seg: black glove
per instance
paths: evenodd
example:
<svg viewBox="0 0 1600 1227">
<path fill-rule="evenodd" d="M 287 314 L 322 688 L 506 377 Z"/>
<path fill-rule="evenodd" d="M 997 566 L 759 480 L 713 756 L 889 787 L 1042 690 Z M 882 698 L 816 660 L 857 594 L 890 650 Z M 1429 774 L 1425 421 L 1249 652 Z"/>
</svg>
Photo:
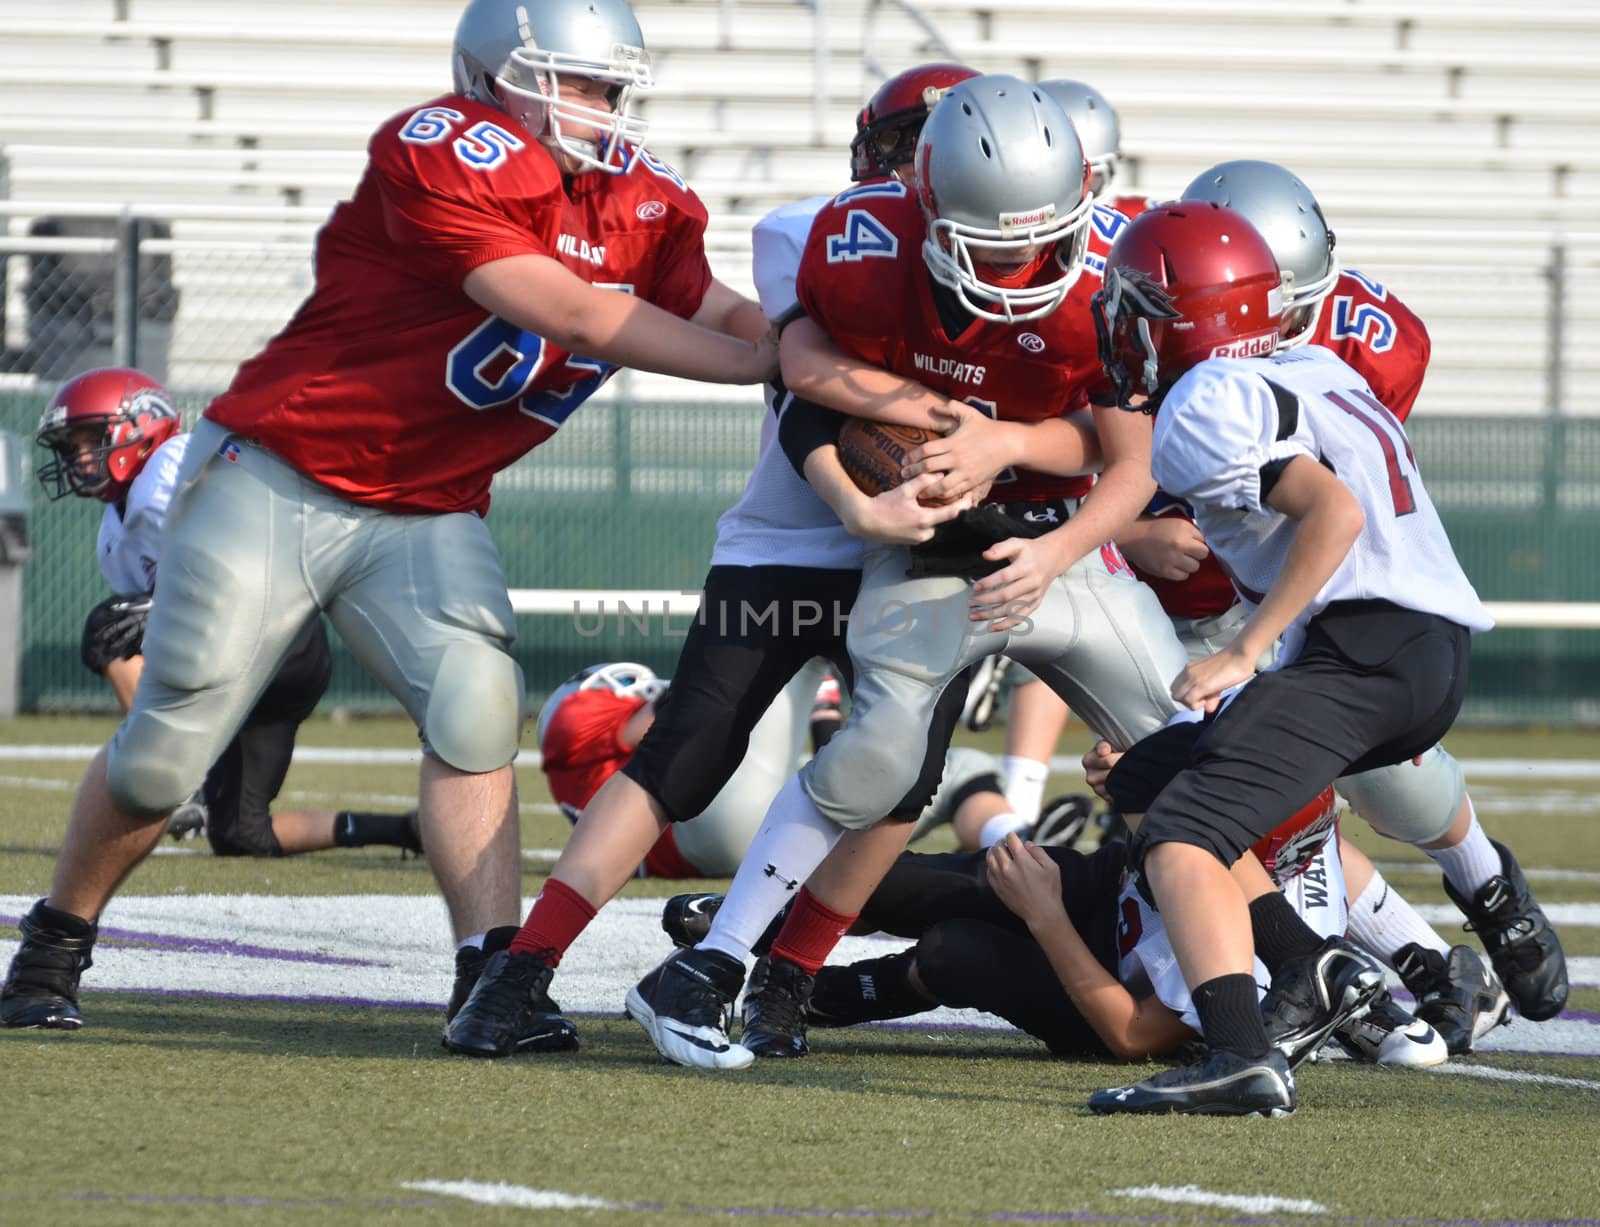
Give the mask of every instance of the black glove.
<svg viewBox="0 0 1600 1227">
<path fill-rule="evenodd" d="M 92 672 L 103 675 L 110 662 L 139 656 L 152 601 L 151 595 L 135 594 L 109 598 L 94 607 L 87 617 L 82 637 L 81 652 L 83 663 Z"/>
</svg>

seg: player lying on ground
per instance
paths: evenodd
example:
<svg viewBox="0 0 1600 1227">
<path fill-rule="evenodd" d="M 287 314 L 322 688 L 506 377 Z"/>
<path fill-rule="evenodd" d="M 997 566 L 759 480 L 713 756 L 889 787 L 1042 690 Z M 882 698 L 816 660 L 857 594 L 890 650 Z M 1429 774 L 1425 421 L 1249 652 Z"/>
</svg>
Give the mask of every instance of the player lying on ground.
<svg viewBox="0 0 1600 1227">
<path fill-rule="evenodd" d="M 116 594 L 91 609 L 81 639 L 85 667 L 105 678 L 124 714 L 130 708 L 144 665 L 142 647 L 158 573 L 168 511 L 190 436 L 179 432 L 178 414 L 167 391 L 138 370 L 106 367 L 80 375 L 62 386 L 44 412 L 36 438 L 52 455 L 37 471 L 51 499 L 70 494 L 106 503 L 96 548 L 103 576 Z M 309 717 L 331 681 L 332 656 L 322 619 L 308 621 L 233 739 L 207 773 L 201 789 L 174 812 L 167 828 L 177 838 L 203 832 L 217 855 L 283 856 L 333 848 L 386 845 L 421 854 L 415 814 L 347 811 L 269 811 L 288 773 L 298 726 Z"/>
</svg>

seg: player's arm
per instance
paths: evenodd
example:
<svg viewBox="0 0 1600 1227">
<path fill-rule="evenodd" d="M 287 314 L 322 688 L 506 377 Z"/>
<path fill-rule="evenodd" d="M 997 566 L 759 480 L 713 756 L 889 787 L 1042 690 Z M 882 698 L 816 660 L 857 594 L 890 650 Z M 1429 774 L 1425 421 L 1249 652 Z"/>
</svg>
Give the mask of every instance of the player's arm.
<svg viewBox="0 0 1600 1227">
<path fill-rule="evenodd" d="M 984 558 L 1007 565 L 975 584 L 969 604 L 972 621 L 989 621 L 992 630 L 1014 629 L 1039 605 L 1050 582 L 1090 552 L 1112 540 L 1139 516 L 1157 489 L 1150 471 L 1151 418 L 1117 409 L 1096 407 L 1093 412 L 1105 463 L 1101 476 L 1066 524 L 1036 539 L 1010 538 L 986 549 Z"/>
<path fill-rule="evenodd" d="M 908 479 L 926 473 L 940 474 L 944 480 L 935 493 L 942 497 L 958 497 L 987 486 L 1004 468 L 1017 467 L 1064 476 L 1098 471 L 1103 459 L 1096 431 L 1075 414 L 1029 423 L 996 420 L 969 405 L 952 405 L 952 411 L 939 411 L 936 416 L 947 433 L 910 451 L 901 473 Z"/>
<path fill-rule="evenodd" d="M 926 507 L 917 500 L 940 481 L 937 474 L 924 474 L 874 496 L 868 495 L 846 474 L 835 445 L 830 443 L 813 449 L 803 461 L 803 475 L 853 536 L 864 540 L 901 545 L 921 544 L 933 538 L 935 529 L 972 505 L 971 498 L 960 498 L 942 506 Z"/>
<path fill-rule="evenodd" d="M 1134 1060 L 1171 1051 L 1195 1035 L 1176 1014 L 1155 998 L 1137 999 L 1100 965 L 1074 926 L 1062 903 L 1059 869 L 1043 848 L 1023 842 L 1014 834 L 992 847 L 987 860 L 988 880 L 1000 898 L 1027 926 L 1075 1007 L 1117 1059 Z"/>
<path fill-rule="evenodd" d="M 936 414 L 957 412 L 949 398 L 914 381 L 848 355 L 834 343 L 814 320 L 802 317 L 783 330 L 780 349 L 781 373 L 785 386 L 796 395 L 848 415 L 938 431 L 944 428 Z"/>
<path fill-rule="evenodd" d="M 1116 536 L 1117 545 L 1128 560 L 1142 573 L 1171 581 L 1184 581 L 1195 573 L 1210 552 L 1198 527 L 1183 515 L 1140 515 Z"/>
<path fill-rule="evenodd" d="M 745 297 L 718 280 L 712 279 L 700 307 L 691 318 L 691 323 L 752 343 L 758 342 L 772 326 L 758 303 Z"/>
<path fill-rule="evenodd" d="M 745 340 L 680 318 L 634 296 L 589 285 L 552 258 L 527 253 L 490 261 L 473 269 L 462 282 L 463 291 L 486 310 L 573 353 L 622 366 L 701 381 L 737 384 L 759 383 L 771 379 L 777 370 L 776 339 L 764 330 L 758 340 Z"/>
<path fill-rule="evenodd" d="M 1220 652 L 1190 663 L 1172 685 L 1173 698 L 1193 708 L 1215 709 L 1221 692 L 1253 676 L 1255 663 L 1300 614 L 1343 563 L 1366 523 L 1360 503 L 1338 477 L 1309 455 L 1300 454 L 1283 461 L 1263 503 L 1298 523 L 1284 565 L 1265 597 L 1228 646 Z"/>
</svg>

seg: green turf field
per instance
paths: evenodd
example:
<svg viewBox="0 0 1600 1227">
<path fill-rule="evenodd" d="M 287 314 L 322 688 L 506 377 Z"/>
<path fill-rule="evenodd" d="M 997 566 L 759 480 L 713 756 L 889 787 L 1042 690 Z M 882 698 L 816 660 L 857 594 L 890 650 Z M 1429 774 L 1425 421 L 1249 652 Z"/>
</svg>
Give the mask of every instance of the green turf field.
<svg viewBox="0 0 1600 1227">
<path fill-rule="evenodd" d="M 104 921 L 117 931 L 85 978 L 87 1027 L 76 1035 L 0 1032 L 0 1089 L 9 1127 L 0 1170 L 0 1223 L 696 1222 L 725 1218 L 943 1222 L 1187 1222 L 1600 1223 L 1600 761 L 1587 734 L 1472 732 L 1451 739 L 1460 759 L 1543 763 L 1540 769 L 1469 777 L 1487 829 L 1515 846 L 1543 902 L 1558 907 L 1576 984 L 1568 1016 L 1544 1028 L 1522 1021 L 1499 1033 L 1501 1048 L 1428 1073 L 1386 1073 L 1340 1061 L 1301 1071 L 1301 1111 L 1288 1122 L 1090 1118 L 1082 1106 L 1089 1091 L 1127 1079 L 1118 1067 L 1055 1062 L 1025 1036 L 964 1025 L 875 1028 L 816 1036 L 813 1057 L 716 1077 L 658 1065 L 643 1033 L 618 1017 L 628 961 L 665 955 L 650 901 L 695 884 L 635 881 L 615 907 L 626 949 L 605 978 L 600 957 L 573 951 L 553 990 L 580 1018 L 580 1053 L 485 1064 L 445 1056 L 436 1041 L 450 954 L 427 868 L 388 849 L 345 850 L 274 862 L 225 861 L 171 844 L 138 871 Z M 13 947 L 13 918 L 46 888 L 80 759 L 50 759 L 17 747 L 92 744 L 110 732 L 104 719 L 0 722 L 0 957 Z M 405 807 L 415 790 L 411 765 L 296 763 L 283 802 L 302 807 Z M 567 830 L 532 769 L 520 770 L 526 895 L 532 896 Z M 1412 851 L 1375 838 L 1354 820 L 1355 837 L 1417 904 L 1444 904 L 1437 876 Z M 412 731 L 395 720 L 308 724 L 302 746 L 414 749 Z M 141 991 L 95 989 L 100 977 Z"/>
</svg>

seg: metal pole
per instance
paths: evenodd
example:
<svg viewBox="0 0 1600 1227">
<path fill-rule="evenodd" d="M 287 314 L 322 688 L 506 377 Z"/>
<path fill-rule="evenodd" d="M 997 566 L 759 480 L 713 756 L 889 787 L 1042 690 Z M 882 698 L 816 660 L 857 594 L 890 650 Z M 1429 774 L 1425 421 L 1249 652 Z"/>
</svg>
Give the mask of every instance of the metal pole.
<svg viewBox="0 0 1600 1227">
<path fill-rule="evenodd" d="M 1560 417 L 1564 411 L 1564 370 L 1565 364 L 1564 327 L 1567 292 L 1567 251 L 1564 243 L 1558 242 L 1552 247 L 1549 271 L 1550 290 L 1548 304 L 1548 362 L 1547 385 L 1548 394 L 1547 413 Z"/>
<path fill-rule="evenodd" d="M 117 217 L 116 234 L 113 311 L 113 352 L 116 365 L 126 367 L 137 366 L 138 290 L 138 221 L 125 207 Z"/>
<path fill-rule="evenodd" d="M 827 0 L 815 0 L 814 13 L 814 48 L 813 139 L 816 144 L 822 145 L 826 138 L 828 99 L 828 54 L 826 36 L 828 23 L 827 16 Z"/>
</svg>

